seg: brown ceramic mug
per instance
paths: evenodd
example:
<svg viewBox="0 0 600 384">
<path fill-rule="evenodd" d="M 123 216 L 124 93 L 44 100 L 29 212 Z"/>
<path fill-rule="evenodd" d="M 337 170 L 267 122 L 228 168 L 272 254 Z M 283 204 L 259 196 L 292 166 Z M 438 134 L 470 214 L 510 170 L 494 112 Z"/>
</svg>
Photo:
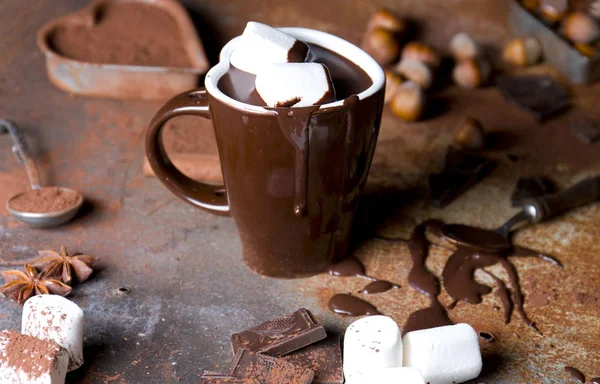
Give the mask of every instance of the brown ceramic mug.
<svg viewBox="0 0 600 384">
<path fill-rule="evenodd" d="M 385 87 L 385 76 L 380 66 L 367 54 L 347 41 L 326 33 L 302 28 L 282 28 L 285 32 L 299 39 L 328 49 L 350 60 L 371 78 L 372 84 L 356 96 L 318 107 L 296 108 L 274 110 L 242 103 L 227 96 L 218 87 L 219 79 L 229 70 L 229 57 L 239 39 L 233 39 L 222 50 L 219 63 L 206 74 L 205 87 L 180 94 L 168 101 L 157 113 L 150 124 L 146 141 L 146 149 L 149 162 L 157 176 L 174 194 L 196 207 L 221 215 L 230 215 L 236 222 L 243 245 L 243 258 L 250 267 L 261 274 L 278 277 L 300 277 L 319 273 L 347 252 L 352 221 L 356 211 L 359 196 L 365 184 L 375 148 L 381 117 Z M 208 185 L 190 179 L 177 170 L 166 155 L 161 138 L 162 128 L 169 119 L 181 115 L 194 115 L 212 120 L 222 167 L 225 186 Z"/>
</svg>

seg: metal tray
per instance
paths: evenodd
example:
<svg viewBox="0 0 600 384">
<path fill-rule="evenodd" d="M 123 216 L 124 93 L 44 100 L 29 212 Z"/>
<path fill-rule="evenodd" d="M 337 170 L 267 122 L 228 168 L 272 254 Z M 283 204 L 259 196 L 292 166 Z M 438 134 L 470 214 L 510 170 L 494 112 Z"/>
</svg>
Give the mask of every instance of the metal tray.
<svg viewBox="0 0 600 384">
<path fill-rule="evenodd" d="M 582 54 L 567 40 L 546 24 L 534 14 L 523 7 L 518 0 L 510 0 L 509 21 L 510 27 L 515 36 L 523 36 L 527 35 L 537 37 L 540 41 L 543 47 L 543 51 L 544 59 L 555 67 L 568 79 L 575 84 L 587 84 L 595 82 L 600 79 L 600 56 L 592 57 L 588 57 Z"/>
<path fill-rule="evenodd" d="M 47 74 L 54 85 L 67 92 L 76 94 L 114 98 L 153 99 L 165 99 L 173 95 L 197 86 L 201 77 L 207 70 L 209 65 L 203 47 L 190 18 L 185 9 L 176 0 L 97 0 L 80 10 L 63 16 L 46 23 L 37 34 L 37 42 L 39 49 L 45 54 Z M 58 26 L 72 24 L 89 24 L 100 7 L 120 1 L 143 3 L 158 7 L 172 15 L 178 24 L 182 40 L 193 68 L 179 68 L 89 63 L 68 58 L 53 50 L 48 41 L 51 34 Z"/>
</svg>

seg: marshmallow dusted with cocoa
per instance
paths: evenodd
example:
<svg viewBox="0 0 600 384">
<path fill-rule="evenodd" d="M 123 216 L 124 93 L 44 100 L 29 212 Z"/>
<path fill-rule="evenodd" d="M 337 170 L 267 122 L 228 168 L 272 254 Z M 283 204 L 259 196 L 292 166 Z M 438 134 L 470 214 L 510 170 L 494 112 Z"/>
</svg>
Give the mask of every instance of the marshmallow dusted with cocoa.
<svg viewBox="0 0 600 384">
<path fill-rule="evenodd" d="M 346 381 L 347 384 L 375 384 L 373 383 L 382 384 L 426 384 L 420 372 L 416 369 L 408 367 L 395 367 L 393 368 L 387 368 L 365 371 L 353 375 L 351 380 Z"/>
<path fill-rule="evenodd" d="M 426 383 L 435 384 L 442 384 L 461 383 L 478 377 L 482 369 L 482 361 L 477 333 L 469 324 L 458 324 L 456 325 L 446 326 L 410 332 L 404 335 L 403 340 L 404 355 L 403 360 L 403 366 L 419 369 Z"/>
<path fill-rule="evenodd" d="M 255 82 L 256 90 L 268 107 L 301 107 L 322 104 L 335 101 L 335 91 L 327 67 L 319 63 L 288 63 L 284 64 L 272 64 L 266 67 L 257 74 Z"/>
<path fill-rule="evenodd" d="M 360 377 L 373 371 L 388 368 L 402 367 L 403 355 L 402 338 L 400 328 L 394 320 L 386 316 L 369 316 L 353 322 L 347 329 L 345 333 L 343 357 L 343 367 L 344 375 L 349 383 L 368 383 Z"/>
<path fill-rule="evenodd" d="M 42 340 L 48 340 L 53 341 L 67 350 L 70 359 L 68 367 L 69 371 L 76 369 L 83 364 L 83 312 L 81 308 L 71 301 L 63 297 L 56 295 L 41 295 L 33 297 L 26 301 L 23 309 L 22 322 L 22 334 L 36 337 Z"/>
<path fill-rule="evenodd" d="M 26 335 L 22 335 L 15 331 L 5 330 L 0 333 L 0 383 L 7 384 L 64 384 L 69 362 L 69 356 L 66 350 L 53 341 L 47 341 Z"/>
<path fill-rule="evenodd" d="M 270 64 L 294 62 L 304 62 L 308 54 L 309 49 L 308 45 L 277 29 L 261 23 L 250 21 L 247 25 L 237 44 L 236 48 L 232 53 L 230 57 L 230 63 L 239 70 L 256 75 L 262 70 Z"/>
</svg>

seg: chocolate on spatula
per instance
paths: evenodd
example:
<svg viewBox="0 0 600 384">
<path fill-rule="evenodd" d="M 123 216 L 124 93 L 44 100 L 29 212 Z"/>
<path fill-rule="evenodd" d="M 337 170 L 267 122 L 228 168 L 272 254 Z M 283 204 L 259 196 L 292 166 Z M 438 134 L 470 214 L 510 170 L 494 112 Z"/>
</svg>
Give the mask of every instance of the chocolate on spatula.
<svg viewBox="0 0 600 384">
<path fill-rule="evenodd" d="M 458 196 L 471 187 L 479 182 L 493 171 L 497 164 L 496 162 L 481 156 L 475 155 L 465 152 L 449 149 L 446 155 L 444 168 L 441 173 L 429 175 L 429 184 L 432 202 L 435 207 L 442 208 L 455 200 Z"/>
<path fill-rule="evenodd" d="M 323 340 L 282 357 L 285 360 L 293 364 L 315 371 L 315 376 L 312 384 L 341 384 L 344 382 L 343 377 L 340 334 L 334 333 L 330 333 L 327 338 Z"/>
<path fill-rule="evenodd" d="M 245 348 L 253 352 L 260 353 L 276 357 L 281 356 L 299 349 L 323 339 L 327 337 L 324 327 L 316 320 L 308 310 L 301 309 L 291 314 L 280 318 L 275 318 L 240 333 L 233 334 L 231 337 L 232 348 L 235 355 L 240 348 Z"/>
<path fill-rule="evenodd" d="M 239 349 L 232 361 L 228 372 L 228 376 L 239 378 L 253 378 L 258 380 L 263 384 L 311 384 L 314 378 L 314 371 L 290 363 L 282 359 L 255 353 L 245 349 Z"/>
<path fill-rule="evenodd" d="M 529 75 L 525 76 L 500 76 L 497 81 L 497 86 L 506 99 L 533 114 L 538 121 L 542 122 L 564 111 L 570 107 L 570 96 L 566 88 L 550 76 L 544 75 Z"/>
</svg>

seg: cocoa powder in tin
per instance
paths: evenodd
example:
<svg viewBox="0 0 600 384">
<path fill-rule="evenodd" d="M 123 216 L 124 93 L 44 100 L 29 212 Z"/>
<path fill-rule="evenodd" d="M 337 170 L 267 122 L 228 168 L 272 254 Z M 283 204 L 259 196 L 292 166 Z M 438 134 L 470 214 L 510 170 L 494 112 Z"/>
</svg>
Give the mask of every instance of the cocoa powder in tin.
<svg viewBox="0 0 600 384">
<path fill-rule="evenodd" d="M 80 199 L 80 195 L 73 191 L 56 187 L 47 187 L 41 189 L 28 191 L 18 196 L 10 201 L 9 207 L 16 211 L 30 213 L 50 213 L 62 211 L 72 207 L 79 203 Z"/>
<path fill-rule="evenodd" d="M 94 16 L 94 25 L 74 24 L 68 24 L 57 27 L 50 36 L 48 42 L 51 47 L 59 53 L 69 58 L 90 63 L 188 68 L 193 67 L 184 46 L 176 20 L 166 11 L 157 6 L 138 2 L 111 2 L 103 5 Z"/>
</svg>

